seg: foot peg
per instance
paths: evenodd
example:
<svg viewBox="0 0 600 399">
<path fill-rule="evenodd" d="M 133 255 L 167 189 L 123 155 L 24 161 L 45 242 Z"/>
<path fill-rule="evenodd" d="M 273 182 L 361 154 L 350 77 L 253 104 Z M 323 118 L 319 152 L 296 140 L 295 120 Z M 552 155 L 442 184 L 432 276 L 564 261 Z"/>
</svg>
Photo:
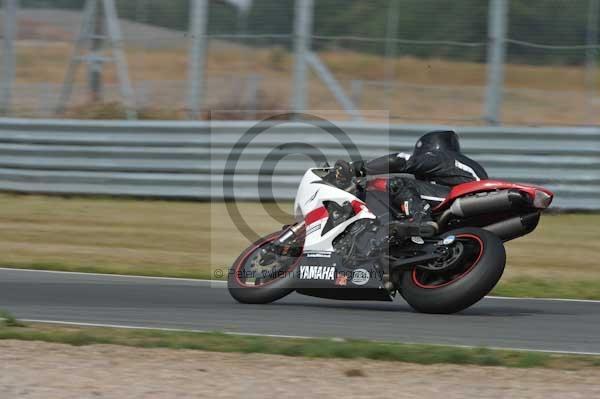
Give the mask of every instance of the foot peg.
<svg viewBox="0 0 600 399">
<path fill-rule="evenodd" d="M 439 228 L 436 222 L 430 221 L 418 223 L 410 222 L 395 222 L 389 225 L 390 236 L 401 237 L 401 238 L 410 237 L 418 237 L 429 238 L 438 234 Z"/>
<path fill-rule="evenodd" d="M 426 222 L 422 222 L 419 227 L 420 231 L 420 236 L 426 238 L 436 236 L 439 230 L 439 227 L 437 223 L 433 221 L 428 221 Z"/>
</svg>

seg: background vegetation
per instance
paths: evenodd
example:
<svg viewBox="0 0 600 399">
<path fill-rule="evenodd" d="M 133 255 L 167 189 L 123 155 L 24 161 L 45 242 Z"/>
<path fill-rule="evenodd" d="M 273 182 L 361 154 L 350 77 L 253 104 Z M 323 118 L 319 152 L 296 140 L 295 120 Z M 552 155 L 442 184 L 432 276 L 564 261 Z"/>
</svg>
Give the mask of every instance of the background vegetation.
<svg viewBox="0 0 600 399">
<path fill-rule="evenodd" d="M 488 0 L 398 0 L 399 18 L 399 28 L 397 38 L 406 40 L 451 41 L 482 43 L 486 42 L 487 28 Z M 510 0 L 509 25 L 509 38 L 544 44 L 569 46 L 586 44 L 588 5 L 588 0 Z M 318 0 L 315 6 L 314 34 L 318 36 L 358 36 L 370 38 L 385 38 L 390 10 L 390 0 Z M 210 1 L 209 34 L 237 33 L 268 34 L 288 34 L 292 32 L 294 15 L 294 0 L 254 0 L 246 16 L 240 14 L 235 6 L 225 1 Z M 130 0 L 117 0 L 120 17 L 178 30 L 186 30 L 189 23 L 189 0 L 146 0 L 142 2 Z M 485 58 L 485 46 L 472 47 L 447 45 L 404 44 L 400 45 L 402 54 L 420 57 L 441 57 L 482 62 Z M 540 51 L 517 45 L 511 45 L 508 51 L 512 62 L 535 64 L 581 64 L 585 58 L 585 51 L 571 50 L 554 52 Z M 341 47 L 348 49 L 383 54 L 385 42 L 361 42 L 341 39 L 337 40 L 316 40 L 314 44 L 316 48 Z M 82 9 L 84 0 L 23 0 L 24 7 L 41 7 Z"/>
</svg>

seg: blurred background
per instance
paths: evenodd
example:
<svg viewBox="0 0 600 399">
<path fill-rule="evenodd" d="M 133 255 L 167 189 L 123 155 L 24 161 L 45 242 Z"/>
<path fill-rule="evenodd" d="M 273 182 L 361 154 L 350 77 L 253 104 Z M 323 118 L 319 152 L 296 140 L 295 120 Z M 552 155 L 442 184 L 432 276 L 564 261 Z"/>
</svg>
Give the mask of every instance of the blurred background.
<svg viewBox="0 0 600 399">
<path fill-rule="evenodd" d="M 293 223 L 293 199 L 306 168 L 340 159 L 370 159 L 394 152 L 412 152 L 417 139 L 429 130 L 454 129 L 459 133 L 463 152 L 483 165 L 491 178 L 540 185 L 555 193 L 554 201 L 533 234 L 507 243 L 507 269 L 492 295 L 525 298 L 564 298 L 600 301 L 600 75 L 600 0 L 0 0 L 0 268 L 221 280 L 248 243 Z M 495 397 L 599 397 L 598 359 L 589 360 L 594 372 L 576 372 L 584 359 L 555 358 L 551 363 L 563 371 L 533 370 L 538 381 L 533 387 L 524 367 L 550 364 L 536 353 L 494 355 L 481 345 L 599 354 L 597 304 L 491 300 L 462 317 L 422 318 L 401 304 L 396 315 L 382 306 L 292 302 L 284 306 L 231 308 L 228 292 L 215 290 L 205 295 L 189 282 L 126 282 L 112 277 L 55 275 L 0 269 L 0 306 L 20 318 L 137 325 L 280 334 L 299 326 L 294 335 L 343 337 L 311 344 L 305 353 L 292 346 L 263 344 L 254 337 L 240 351 L 347 357 L 333 345 L 357 344 L 342 338 L 360 333 L 350 325 L 355 321 L 407 341 L 474 345 L 470 356 L 442 348 L 417 349 L 426 357 L 414 357 L 415 349 L 380 346 L 369 352 L 349 345 L 352 357 L 366 353 L 377 360 L 402 353 L 428 365 L 442 360 L 461 365 L 452 372 L 433 366 L 409 366 L 390 378 L 363 361 L 344 372 L 336 365 L 334 374 L 311 359 L 319 381 L 297 357 L 264 364 L 226 360 L 227 386 L 249 396 L 295 389 L 306 398 L 323 382 L 332 383 L 335 397 L 349 397 L 364 388 L 367 397 L 389 393 L 409 394 L 411 377 L 416 381 L 415 397 L 440 397 L 486 396 L 483 391 L 497 385 Z M 77 345 L 68 359 L 51 346 L 46 356 L 31 342 L 0 351 L 0 392 L 19 392 L 10 397 L 66 397 L 47 393 L 77 387 L 77 375 L 91 396 L 102 396 L 104 387 L 122 398 L 126 390 L 143 387 L 149 397 L 168 397 L 160 384 L 171 380 L 182 394 L 226 397 L 217 360 L 193 355 L 207 365 L 195 366 L 177 353 L 146 365 L 137 361 L 132 349 L 112 355 L 106 347 L 88 353 L 78 346 L 94 341 L 89 333 L 73 334 L 44 327 L 45 339 Z M 0 309 L 0 338 L 17 338 L 18 322 Z M 150 346 L 185 347 L 186 340 L 142 333 Z M 491 367 L 485 374 L 463 364 L 502 365 L 501 358 L 520 368 L 509 375 Z M 127 370 L 127 359 L 139 370 L 160 373 L 147 384 Z M 230 344 L 215 343 L 190 346 L 230 351 Z M 24 340 L 39 339 L 38 331 L 24 330 Z M 105 344 L 124 333 L 109 331 Z M 237 365 L 236 379 L 231 380 L 231 365 Z M 218 334 L 219 340 L 240 338 Z M 290 366 L 299 367 L 291 379 Z"/>
<path fill-rule="evenodd" d="M 597 254 L 599 216 L 588 214 L 600 210 L 600 85 L 598 74 L 600 0 L 30 0 L 1 0 L 0 113 L 0 225 L 0 245 L 7 265 L 34 268 L 210 278 L 212 268 L 227 266 L 247 246 L 250 234 L 265 235 L 292 221 L 290 213 L 301 175 L 321 157 L 332 163 L 355 155 L 367 159 L 398 151 L 410 152 L 418 138 L 430 129 L 456 128 L 465 153 L 482 164 L 493 178 L 541 185 L 556 193 L 553 211 L 586 212 L 546 218 L 533 235 L 510 244 L 510 272 L 499 293 L 600 298 L 600 281 Z M 255 122 L 289 111 L 307 113 L 302 120 L 264 123 Z M 337 130 L 348 136 L 350 147 L 330 132 Z M 237 200 L 241 211 L 232 213 L 226 201 Z M 234 189 L 227 193 L 224 182 L 234 182 Z M 334 122 L 315 121 L 312 114 Z"/>
<path fill-rule="evenodd" d="M 336 119 L 378 119 L 372 115 L 362 115 L 361 110 L 387 110 L 392 123 L 421 123 L 563 125 L 595 125 L 600 123 L 598 56 L 599 0 L 442 0 L 46 0 L 2 0 L 2 78 L 1 110 L 6 117 L 117 119 L 261 119 L 261 110 L 286 109 L 322 109 L 334 111 Z"/>
</svg>

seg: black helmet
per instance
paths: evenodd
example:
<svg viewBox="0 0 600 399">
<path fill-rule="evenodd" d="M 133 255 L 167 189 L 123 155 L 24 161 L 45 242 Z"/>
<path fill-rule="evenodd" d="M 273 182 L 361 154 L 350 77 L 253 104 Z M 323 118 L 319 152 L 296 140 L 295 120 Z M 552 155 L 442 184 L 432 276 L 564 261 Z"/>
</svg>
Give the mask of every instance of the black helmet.
<svg viewBox="0 0 600 399">
<path fill-rule="evenodd" d="M 460 146 L 457 134 L 453 131 L 433 131 L 422 136 L 417 143 L 414 150 L 414 155 L 432 151 L 443 151 L 460 152 Z"/>
</svg>

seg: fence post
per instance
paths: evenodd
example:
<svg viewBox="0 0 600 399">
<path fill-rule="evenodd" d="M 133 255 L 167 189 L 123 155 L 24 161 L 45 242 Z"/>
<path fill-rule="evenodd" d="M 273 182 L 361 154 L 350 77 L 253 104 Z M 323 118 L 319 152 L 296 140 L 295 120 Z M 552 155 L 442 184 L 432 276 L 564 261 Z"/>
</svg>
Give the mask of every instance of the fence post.
<svg viewBox="0 0 600 399">
<path fill-rule="evenodd" d="M 3 38 L 3 51 L 2 55 L 3 61 L 3 72 L 1 85 L 0 102 L 0 114 L 8 115 L 11 110 L 13 89 L 15 78 L 16 59 L 15 48 L 15 42 L 17 38 L 17 22 L 18 0 L 4 0 L 4 14 L 3 23 L 4 27 Z"/>
<path fill-rule="evenodd" d="M 588 12 L 587 40 L 586 61 L 586 71 L 585 78 L 587 93 L 587 118 L 589 123 L 593 124 L 598 121 L 595 119 L 596 113 L 594 112 L 595 104 L 594 105 L 596 91 L 598 62 L 597 63 L 598 52 L 596 47 L 598 44 L 598 28 L 600 8 L 600 4 L 599 0 L 590 0 Z"/>
<path fill-rule="evenodd" d="M 356 79 L 351 81 L 351 86 L 350 97 L 353 103 L 359 108 L 362 101 L 363 89 L 364 81 L 362 80 L 356 80 Z"/>
<path fill-rule="evenodd" d="M 485 111 L 484 119 L 491 124 L 501 124 L 500 115 L 502 103 L 504 80 L 504 69 L 506 49 L 506 40 L 508 17 L 508 2 L 505 0 L 490 0 L 489 5 L 488 28 L 487 80 Z"/>
<path fill-rule="evenodd" d="M 205 73 L 207 42 L 208 0 L 192 0 L 190 4 L 191 9 L 190 16 L 190 25 L 189 29 L 190 33 L 189 61 L 188 80 L 189 93 L 188 94 L 188 109 L 189 117 L 193 119 L 198 119 L 203 104 L 205 77 Z"/>
<path fill-rule="evenodd" d="M 292 108 L 294 112 L 303 112 L 307 109 L 308 75 L 308 71 L 307 56 L 311 47 L 311 42 L 314 7 L 314 0 L 296 0 L 295 7 L 294 43 L 295 51 L 294 79 L 292 93 Z"/>
<path fill-rule="evenodd" d="M 249 74 L 246 79 L 246 91 L 245 100 L 243 104 L 245 106 L 251 111 L 248 116 L 252 116 L 253 119 L 256 118 L 257 112 L 257 107 L 259 106 L 259 102 L 260 88 L 262 80 L 262 76 L 257 74 Z"/>
<path fill-rule="evenodd" d="M 400 10 L 400 4 L 399 0 L 390 0 L 388 11 L 388 16 L 386 30 L 385 61 L 385 80 L 386 84 L 385 88 L 386 96 L 386 105 L 391 116 L 393 104 L 392 105 L 393 89 L 395 76 L 396 56 L 397 45 L 396 41 L 398 34 Z"/>
<path fill-rule="evenodd" d="M 91 21 L 92 26 L 90 38 L 91 42 L 91 53 L 88 62 L 88 80 L 90 95 L 90 99 L 92 103 L 103 102 L 103 64 L 105 60 L 101 55 L 105 32 L 103 13 L 98 11 L 98 4 L 94 4 L 95 10 L 93 21 Z"/>
<path fill-rule="evenodd" d="M 93 32 L 91 28 L 93 23 L 95 13 L 98 12 L 97 5 L 97 0 L 86 0 L 80 25 L 79 33 L 75 41 L 70 61 L 66 71 L 64 81 L 54 113 L 58 115 L 63 113 L 72 94 L 77 71 L 82 61 L 82 55 L 85 50 L 86 43 Z"/>
<path fill-rule="evenodd" d="M 128 69 L 128 65 L 124 49 L 123 37 L 114 0 L 103 0 L 102 3 L 106 21 L 106 26 L 112 50 L 112 54 L 119 82 L 119 89 L 125 105 L 126 113 L 128 119 L 137 119 L 136 101 L 134 92 L 129 75 Z"/>
</svg>

